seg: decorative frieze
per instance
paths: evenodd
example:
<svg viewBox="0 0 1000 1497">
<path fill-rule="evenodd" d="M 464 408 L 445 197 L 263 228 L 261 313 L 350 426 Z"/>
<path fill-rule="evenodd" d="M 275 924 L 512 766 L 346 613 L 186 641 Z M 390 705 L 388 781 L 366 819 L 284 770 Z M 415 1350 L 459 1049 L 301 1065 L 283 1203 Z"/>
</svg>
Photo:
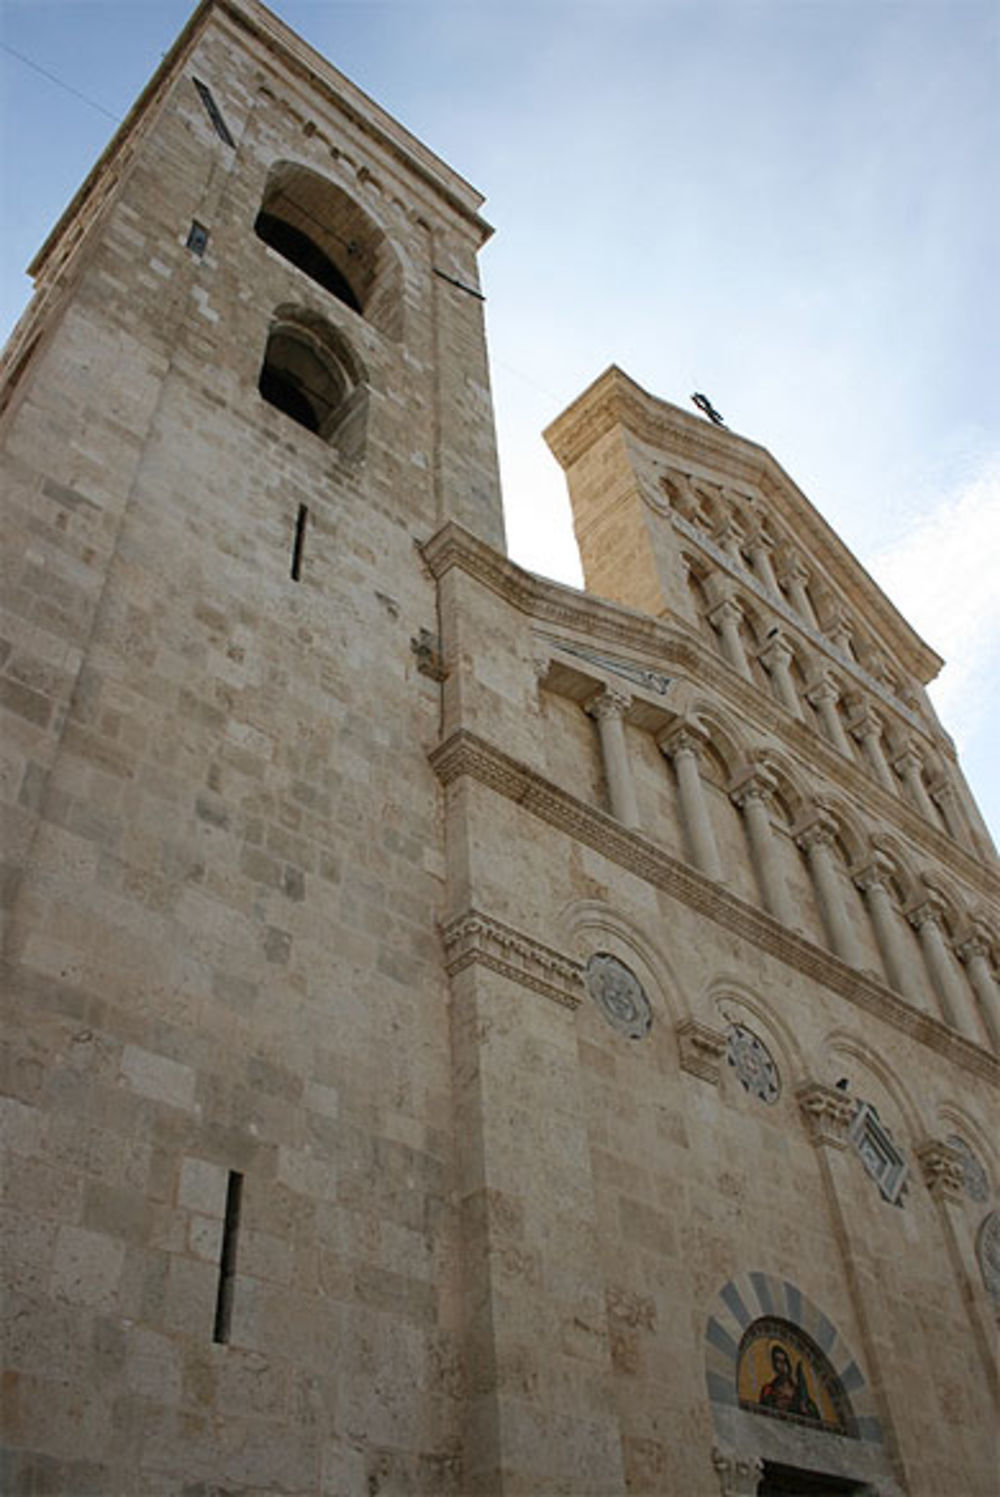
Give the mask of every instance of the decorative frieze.
<svg viewBox="0 0 1000 1497">
<path fill-rule="evenodd" d="M 718 1085 L 721 1078 L 721 1064 L 727 1045 L 726 1034 L 692 1018 L 681 1021 L 676 1027 L 681 1068 L 693 1075 L 714 1085 Z"/>
<path fill-rule="evenodd" d="M 949 1142 L 928 1138 L 916 1146 L 914 1151 L 921 1168 L 924 1180 L 930 1193 L 935 1199 L 957 1201 L 961 1200 L 964 1190 L 964 1169 L 961 1154 Z"/>
<path fill-rule="evenodd" d="M 580 963 L 501 922 L 474 909 L 449 921 L 442 931 L 446 954 L 445 965 L 449 976 L 454 976 L 470 966 L 480 964 L 571 1009 L 578 1007 L 583 995 L 583 969 Z"/>
<path fill-rule="evenodd" d="M 796 1096 L 809 1134 L 814 1144 L 826 1146 L 841 1150 L 847 1149 L 850 1145 L 849 1128 L 857 1110 L 858 1102 L 843 1091 L 820 1082 L 806 1082 L 796 1090 Z"/>
</svg>

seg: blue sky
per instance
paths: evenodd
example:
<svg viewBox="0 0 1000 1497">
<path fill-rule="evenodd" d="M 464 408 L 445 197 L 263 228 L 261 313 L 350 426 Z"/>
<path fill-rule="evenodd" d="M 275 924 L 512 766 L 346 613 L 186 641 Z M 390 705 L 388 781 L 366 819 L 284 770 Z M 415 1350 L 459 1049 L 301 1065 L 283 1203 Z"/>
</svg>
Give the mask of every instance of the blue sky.
<svg viewBox="0 0 1000 1497">
<path fill-rule="evenodd" d="M 487 194 L 486 214 L 499 230 L 482 257 L 511 554 L 526 566 L 571 582 L 580 582 L 562 478 L 540 439 L 541 428 L 613 360 L 652 392 L 684 405 L 693 389 L 706 389 L 733 429 L 768 447 L 948 665 L 932 693 L 995 835 L 1000 825 L 1000 775 L 995 747 L 1000 718 L 1000 306 L 996 285 L 1000 260 L 1000 9 L 993 0 L 507 0 L 443 4 L 435 0 L 283 0 L 281 17 Z M 114 129 L 112 120 L 6 51 L 0 52 L 2 158 L 0 325 L 6 333 L 28 296 L 24 267 Z M 0 41 L 120 118 L 190 13 L 186 0 L 0 0 Z"/>
</svg>

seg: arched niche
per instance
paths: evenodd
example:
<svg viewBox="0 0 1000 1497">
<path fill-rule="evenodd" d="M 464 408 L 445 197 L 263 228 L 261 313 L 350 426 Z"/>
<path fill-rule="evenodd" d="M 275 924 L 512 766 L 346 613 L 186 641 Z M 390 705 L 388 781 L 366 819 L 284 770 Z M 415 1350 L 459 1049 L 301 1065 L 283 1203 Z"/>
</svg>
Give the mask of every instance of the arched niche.
<svg viewBox="0 0 1000 1497">
<path fill-rule="evenodd" d="M 302 308 L 279 307 L 271 323 L 257 386 L 264 400 L 335 448 L 347 461 L 358 461 L 364 456 L 367 424 L 368 386 L 366 370 L 343 335 L 321 317 Z"/>
<path fill-rule="evenodd" d="M 385 234 L 358 202 L 339 186 L 308 167 L 283 160 L 275 164 L 268 175 L 254 227 L 257 236 L 319 286 L 395 341 L 402 335 L 402 275 L 398 258 Z"/>
</svg>

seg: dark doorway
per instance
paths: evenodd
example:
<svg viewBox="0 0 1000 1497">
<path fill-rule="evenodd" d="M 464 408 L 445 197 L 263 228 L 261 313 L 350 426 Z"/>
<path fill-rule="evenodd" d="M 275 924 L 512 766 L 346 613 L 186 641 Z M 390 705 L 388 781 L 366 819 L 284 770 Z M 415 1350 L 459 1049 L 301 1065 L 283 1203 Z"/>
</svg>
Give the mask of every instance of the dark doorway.
<svg viewBox="0 0 1000 1497">
<path fill-rule="evenodd" d="M 765 1461 L 764 1473 L 757 1490 L 757 1497 L 862 1497 L 869 1489 L 867 1484 L 851 1479 Z"/>
</svg>

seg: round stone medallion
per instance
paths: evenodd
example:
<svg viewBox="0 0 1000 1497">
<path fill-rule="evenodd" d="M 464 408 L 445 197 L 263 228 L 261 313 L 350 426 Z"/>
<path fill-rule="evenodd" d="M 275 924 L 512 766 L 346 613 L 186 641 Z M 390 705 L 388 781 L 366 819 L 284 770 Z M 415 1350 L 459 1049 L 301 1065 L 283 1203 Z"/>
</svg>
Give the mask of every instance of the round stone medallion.
<svg viewBox="0 0 1000 1497">
<path fill-rule="evenodd" d="M 633 972 L 615 956 L 607 953 L 596 953 L 586 962 L 585 983 L 588 992 L 612 1027 L 629 1038 L 639 1039 L 648 1034 L 652 1023 L 652 1013 L 649 1001 L 640 982 Z"/>
<path fill-rule="evenodd" d="M 1000 1213 L 992 1210 L 982 1221 L 977 1238 L 977 1256 L 985 1287 L 995 1308 L 1000 1312 Z"/>
<path fill-rule="evenodd" d="M 988 1199 L 989 1187 L 985 1169 L 970 1147 L 960 1135 L 952 1134 L 947 1136 L 946 1141 L 961 1157 L 964 1189 L 968 1197 L 974 1201 L 981 1203 Z"/>
<path fill-rule="evenodd" d="M 767 1048 L 757 1035 L 741 1024 L 732 1023 L 727 1030 L 728 1047 L 727 1052 L 728 1063 L 733 1066 L 744 1090 L 769 1105 L 774 1104 L 780 1096 L 780 1080 L 777 1066 Z"/>
</svg>

